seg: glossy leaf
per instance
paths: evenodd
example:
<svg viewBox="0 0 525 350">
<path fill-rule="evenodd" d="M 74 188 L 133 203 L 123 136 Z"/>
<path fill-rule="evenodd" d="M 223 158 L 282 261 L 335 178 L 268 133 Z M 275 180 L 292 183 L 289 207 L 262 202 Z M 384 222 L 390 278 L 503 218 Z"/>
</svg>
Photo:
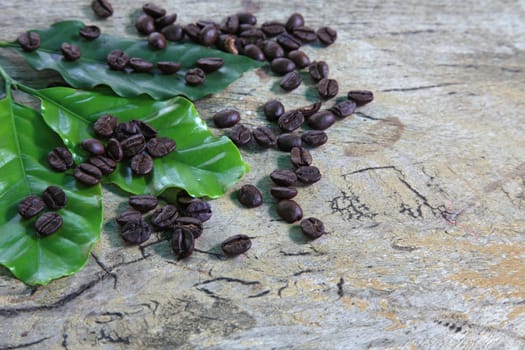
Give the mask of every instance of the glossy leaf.
<svg viewBox="0 0 525 350">
<path fill-rule="evenodd" d="M 206 196 L 213 198 L 223 195 L 228 188 L 238 181 L 248 168 L 242 160 L 239 150 L 227 137 L 214 137 L 198 114 L 192 103 L 183 97 L 177 97 L 163 101 L 156 101 L 144 95 L 131 98 L 118 97 L 106 91 L 91 92 L 66 88 L 50 88 L 37 91 L 42 103 L 42 113 L 48 125 L 58 133 L 74 154 L 77 161 L 81 161 L 85 155 L 79 145 L 82 140 L 95 136 L 92 130 L 92 123 L 102 114 L 111 114 L 123 121 L 139 119 L 156 128 L 161 136 L 170 137 L 177 142 L 177 150 L 162 158 L 154 160 L 154 170 L 146 176 L 133 175 L 129 167 L 129 162 L 120 163 L 116 171 L 104 180 L 115 184 L 127 192 L 138 194 L 146 193 L 159 194 L 171 187 L 183 188 L 190 194 L 197 197 Z"/>
<path fill-rule="evenodd" d="M 110 86 L 118 95 L 129 97 L 146 93 L 156 99 L 164 99 L 179 95 L 184 95 L 193 100 L 222 90 L 241 76 L 243 72 L 262 66 L 262 63 L 243 56 L 234 55 L 190 43 L 168 43 L 166 49 L 160 50 L 153 50 L 149 48 L 145 39 L 126 39 L 103 34 L 96 40 L 90 41 L 83 39 L 77 32 L 85 25 L 78 21 L 66 21 L 56 23 L 46 30 L 36 30 L 42 38 L 40 50 L 32 52 L 26 52 L 20 49 L 17 43 L 11 43 L 32 67 L 38 70 L 51 69 L 59 72 L 67 83 L 76 88 L 89 89 L 101 84 Z M 156 70 L 152 73 L 136 73 L 111 70 L 106 63 L 108 53 L 116 49 L 124 50 L 130 57 L 139 57 L 155 63 L 161 61 L 176 61 L 182 64 L 181 70 L 172 75 L 165 75 Z M 207 75 L 205 83 L 199 86 L 193 87 L 185 84 L 184 75 L 187 70 L 195 67 L 195 62 L 201 57 L 220 57 L 224 59 L 225 63 L 223 67 L 217 71 Z M 60 50 L 61 44 L 66 42 L 79 46 L 81 53 L 81 59 L 73 62 L 64 60 Z"/>
<path fill-rule="evenodd" d="M 102 195 L 100 185 L 89 188 L 78 185 L 71 173 L 58 173 L 51 170 L 47 163 L 47 153 L 53 148 L 62 144 L 58 136 L 49 129 L 37 112 L 27 107 L 16 104 L 9 96 L 0 101 L 0 178 L 0 263 L 8 268 L 17 278 L 30 285 L 47 284 L 50 280 L 72 274 L 82 268 L 86 262 L 93 244 L 99 239 L 103 218 Z M 22 219 L 17 211 L 18 203 L 29 194 L 41 195 L 47 186 L 54 184 L 62 188 L 66 193 L 68 201 L 66 206 L 56 212 L 63 217 L 63 226 L 55 233 L 45 238 L 39 237 L 34 227 L 37 216 L 30 219 Z"/>
</svg>

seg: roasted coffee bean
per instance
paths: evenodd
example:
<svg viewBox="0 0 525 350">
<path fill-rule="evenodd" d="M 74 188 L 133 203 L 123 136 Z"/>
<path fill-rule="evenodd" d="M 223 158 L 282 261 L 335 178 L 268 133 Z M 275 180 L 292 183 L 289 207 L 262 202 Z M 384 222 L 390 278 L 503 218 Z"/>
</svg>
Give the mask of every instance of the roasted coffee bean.
<svg viewBox="0 0 525 350">
<path fill-rule="evenodd" d="M 27 219 L 32 217 L 38 214 L 44 209 L 45 205 L 44 201 L 38 196 L 34 195 L 29 195 L 22 200 L 18 205 L 18 212 L 22 218 Z"/>
<path fill-rule="evenodd" d="M 107 62 L 110 68 L 114 70 L 124 70 L 124 69 L 127 65 L 129 61 L 129 57 L 127 54 L 120 50 L 114 50 L 108 54 L 107 58 Z"/>
<path fill-rule="evenodd" d="M 233 126 L 239 122 L 241 118 L 240 113 L 237 111 L 233 109 L 225 109 L 216 113 L 213 117 L 214 124 L 219 128 L 228 128 Z"/>
<path fill-rule="evenodd" d="M 316 239 L 323 235 L 325 233 L 324 226 L 323 222 L 322 221 L 318 219 L 313 217 L 308 217 L 310 218 L 303 219 L 300 223 L 300 227 L 303 234 L 312 239 Z"/>
<path fill-rule="evenodd" d="M 132 120 L 131 122 L 135 124 L 138 128 L 140 133 L 144 136 L 146 140 L 156 137 L 157 133 L 156 129 L 150 125 L 140 120 Z"/>
<path fill-rule="evenodd" d="M 155 26 L 158 30 L 160 30 L 167 26 L 172 24 L 176 21 L 177 17 L 177 14 L 175 13 L 171 14 L 168 14 L 161 17 L 157 18 L 154 20 Z"/>
<path fill-rule="evenodd" d="M 335 79 L 331 79 L 325 78 L 321 80 L 320 80 L 318 84 L 318 92 L 320 97 L 324 99 L 330 99 L 334 97 L 338 94 L 339 90 L 338 83 Z"/>
<path fill-rule="evenodd" d="M 299 50 L 293 50 L 288 53 L 288 58 L 292 60 L 297 68 L 300 69 L 304 68 L 310 65 L 310 60 L 308 56 L 303 51 Z"/>
<path fill-rule="evenodd" d="M 152 213 L 151 218 L 151 223 L 156 227 L 160 229 L 164 229 L 170 227 L 174 225 L 179 214 L 178 209 L 174 206 L 170 204 L 157 209 Z"/>
<path fill-rule="evenodd" d="M 168 41 L 177 42 L 183 40 L 185 34 L 182 26 L 176 24 L 171 24 L 162 28 L 161 32 Z"/>
<path fill-rule="evenodd" d="M 303 143 L 311 147 L 317 147 L 322 145 L 326 143 L 328 139 L 327 135 L 324 131 L 318 130 L 308 130 L 303 133 L 301 137 Z"/>
<path fill-rule="evenodd" d="M 100 169 L 93 165 L 88 163 L 82 163 L 74 169 L 74 177 L 79 181 L 89 186 L 93 186 L 100 182 L 103 174 Z"/>
<path fill-rule="evenodd" d="M 138 175 L 146 175 L 150 173 L 153 169 L 153 160 L 150 155 L 149 155 L 145 153 L 141 153 L 132 157 L 130 167 L 133 172 Z"/>
<path fill-rule="evenodd" d="M 199 199 L 195 199 L 194 201 L 190 202 L 184 211 L 186 216 L 193 217 L 199 219 L 202 223 L 210 219 L 212 215 L 211 207 L 209 203 L 203 200 Z"/>
<path fill-rule="evenodd" d="M 257 24 L 257 20 L 256 16 L 251 13 L 247 12 L 240 12 L 242 13 L 237 13 L 237 16 L 240 24 L 256 25 Z"/>
<path fill-rule="evenodd" d="M 220 25 L 216 22 L 212 20 L 208 19 L 201 19 L 196 22 L 196 25 L 201 29 L 207 26 L 213 26 L 218 29 L 219 29 Z"/>
<path fill-rule="evenodd" d="M 303 215 L 302 209 L 297 202 L 291 199 L 285 199 L 278 202 L 276 208 L 278 215 L 288 223 L 292 223 L 302 219 Z"/>
<path fill-rule="evenodd" d="M 292 34 L 304 43 L 308 43 L 315 42 L 317 39 L 317 35 L 314 29 L 311 28 L 306 26 L 301 26 L 293 29 Z"/>
<path fill-rule="evenodd" d="M 291 35 L 287 33 L 283 33 L 278 36 L 276 40 L 283 48 L 284 49 L 289 51 L 296 50 L 300 48 L 302 44 L 300 40 Z"/>
<path fill-rule="evenodd" d="M 181 217 L 179 216 L 176 220 L 174 228 L 175 227 L 182 227 L 190 231 L 195 239 L 199 238 L 202 234 L 203 230 L 203 226 L 202 223 L 199 219 L 192 217 Z"/>
<path fill-rule="evenodd" d="M 133 122 L 122 122 L 124 123 L 120 123 L 116 126 L 114 134 L 116 138 L 120 141 L 122 141 L 134 135 L 142 133 L 141 132 L 137 124 Z"/>
<path fill-rule="evenodd" d="M 321 174 L 318 168 L 310 165 L 311 166 L 302 166 L 298 167 L 295 171 L 296 176 L 297 174 L 297 179 L 304 184 L 311 184 L 316 182 L 320 180 L 321 178 Z"/>
<path fill-rule="evenodd" d="M 356 103 L 352 100 L 347 100 L 337 104 L 331 108 L 330 107 L 330 111 L 334 113 L 337 117 L 342 118 L 349 116 L 355 112 L 356 108 Z"/>
<path fill-rule="evenodd" d="M 275 146 L 277 141 L 277 138 L 275 134 L 271 129 L 267 127 L 262 126 L 255 128 L 252 132 L 252 136 L 253 138 L 259 146 L 266 148 L 270 148 Z"/>
<path fill-rule="evenodd" d="M 218 40 L 217 43 L 218 47 L 222 50 L 235 55 L 239 54 L 239 50 L 237 46 L 237 39 L 235 36 L 231 35 L 221 35 Z"/>
<path fill-rule="evenodd" d="M 270 22 L 266 22 L 261 25 L 261 29 L 267 36 L 271 37 L 276 36 L 286 31 L 285 26 L 283 23 L 276 21 L 268 21 Z"/>
<path fill-rule="evenodd" d="M 124 155 L 122 148 L 119 141 L 114 138 L 110 138 L 112 139 L 109 139 L 106 145 L 106 155 L 111 159 L 117 162 L 119 162 L 123 159 Z"/>
<path fill-rule="evenodd" d="M 210 73 L 215 71 L 219 69 L 224 65 L 224 61 L 222 58 L 218 57 L 204 57 L 206 58 L 201 58 L 196 61 L 196 65 L 197 67 L 202 69 L 205 73 Z"/>
<path fill-rule="evenodd" d="M 276 184 L 280 186 L 290 186 L 294 185 L 297 181 L 297 176 L 294 171 L 288 170 L 283 170 L 277 169 L 279 170 L 274 170 L 270 175 L 271 180 Z"/>
<path fill-rule="evenodd" d="M 206 26 L 200 30 L 199 37 L 199 41 L 201 45 L 206 46 L 212 46 L 217 42 L 219 35 L 219 31 L 216 26 L 212 25 L 208 25 Z"/>
<path fill-rule="evenodd" d="M 252 244 L 250 239 L 247 235 L 239 234 L 230 237 L 221 243 L 221 248 L 224 253 L 229 256 L 235 256 L 244 253 L 250 249 Z"/>
<path fill-rule="evenodd" d="M 305 25 L 304 17 L 299 13 L 293 13 L 288 19 L 285 26 L 286 28 L 289 32 L 293 32 L 294 29 Z"/>
<path fill-rule="evenodd" d="M 291 59 L 283 57 L 279 57 L 272 60 L 270 67 L 272 71 L 273 72 L 279 75 L 283 75 L 290 72 L 294 71 L 296 67 L 295 63 L 291 60 Z"/>
<path fill-rule="evenodd" d="M 60 229 L 63 223 L 63 220 L 61 216 L 54 212 L 49 212 L 44 214 L 37 219 L 35 223 L 35 228 L 41 237 L 46 237 L 54 233 Z"/>
<path fill-rule="evenodd" d="M 348 99 L 353 101 L 358 105 L 356 106 L 361 106 L 373 101 L 374 95 L 373 97 L 373 92 L 368 90 L 350 90 L 348 93 Z"/>
<path fill-rule="evenodd" d="M 116 164 L 114 160 L 110 158 L 104 156 L 98 155 L 100 156 L 93 156 L 88 159 L 89 163 L 99 168 L 103 175 L 108 175 L 114 172 L 116 168 Z"/>
<path fill-rule="evenodd" d="M 294 198 L 297 194 L 298 193 L 297 189 L 293 187 L 281 186 L 273 186 L 275 187 L 271 187 L 270 192 L 273 197 L 280 200 L 283 199 L 289 199 Z"/>
<path fill-rule="evenodd" d="M 304 120 L 304 115 L 300 111 L 296 110 L 292 110 L 284 113 L 278 120 L 278 124 L 279 128 L 285 132 L 291 132 L 297 129 L 303 124 Z"/>
<path fill-rule="evenodd" d="M 318 81 L 329 77 L 329 68 L 328 64 L 324 61 L 317 61 L 312 63 L 309 67 L 309 73 L 311 77 L 314 81 Z"/>
<path fill-rule="evenodd" d="M 278 149 L 285 152 L 289 152 L 293 147 L 298 147 L 302 146 L 302 141 L 300 136 L 294 133 L 282 133 L 284 134 L 279 135 L 277 139 L 277 145 Z"/>
<path fill-rule="evenodd" d="M 100 36 L 101 32 L 99 27 L 95 25 L 88 25 L 86 26 L 85 26 L 79 30 L 79 35 L 83 37 L 84 39 L 89 40 L 94 40 L 98 38 Z"/>
<path fill-rule="evenodd" d="M 163 16 L 166 15 L 166 10 L 159 6 L 155 4 L 151 3 L 147 3 L 143 5 L 142 10 L 147 14 L 155 18 L 158 18 Z"/>
<path fill-rule="evenodd" d="M 61 52 L 65 60 L 69 61 L 73 61 L 78 60 L 81 56 L 80 48 L 78 46 L 65 42 L 61 45 Z"/>
<path fill-rule="evenodd" d="M 176 62 L 166 61 L 161 61 L 157 63 L 157 66 L 160 71 L 165 74 L 172 74 L 176 72 L 181 68 L 181 64 Z"/>
<path fill-rule="evenodd" d="M 264 61 L 265 59 L 264 53 L 262 51 L 257 45 L 253 44 L 249 44 L 244 47 L 243 52 L 244 55 L 258 61 Z"/>
<path fill-rule="evenodd" d="M 135 209 L 142 213 L 145 213 L 149 211 L 154 209 L 157 205 L 158 204 L 158 200 L 156 196 L 152 195 L 142 194 L 144 195 L 133 195 L 129 197 L 129 204 Z"/>
<path fill-rule="evenodd" d="M 276 42 L 272 40 L 273 41 L 266 41 L 263 45 L 262 50 L 267 60 L 271 61 L 276 58 L 280 57 L 284 57 L 285 53 L 283 48 Z"/>
<path fill-rule="evenodd" d="M 110 114 L 101 115 L 93 125 L 93 129 L 96 134 L 100 136 L 106 137 L 110 137 L 113 134 L 118 123 L 118 119 Z"/>
<path fill-rule="evenodd" d="M 141 221 L 142 220 L 142 216 L 141 212 L 138 211 L 133 209 L 129 209 L 119 214 L 116 218 L 117 223 L 121 226 L 122 226 L 129 222 L 134 222 L 136 223 Z"/>
<path fill-rule="evenodd" d="M 159 49 L 164 49 L 166 46 L 166 39 L 163 34 L 162 34 L 158 32 L 153 32 L 148 35 L 148 43 L 150 48 L 158 50 Z"/>
<path fill-rule="evenodd" d="M 121 227 L 120 234 L 123 239 L 127 242 L 133 244 L 139 244 L 144 242 L 148 240 L 151 236 L 152 230 L 150 225 L 141 219 L 138 221 L 132 221 L 128 222 Z"/>
<path fill-rule="evenodd" d="M 135 134 L 121 141 L 121 146 L 125 157 L 132 157 L 144 151 L 145 147 L 146 147 L 144 135 L 140 134 Z"/>
<path fill-rule="evenodd" d="M 49 209 L 53 210 L 57 210 L 63 208 L 67 203 L 67 197 L 65 193 L 61 188 L 57 186 L 51 185 L 46 188 L 42 194 L 42 198 L 45 203 Z"/>
<path fill-rule="evenodd" d="M 328 128 L 334 124 L 336 120 L 336 118 L 334 114 L 330 111 L 328 110 L 324 110 L 326 111 L 321 111 L 316 113 L 307 119 L 307 123 L 309 127 L 315 130 L 324 130 Z"/>
<path fill-rule="evenodd" d="M 110 2 L 106 0 L 93 0 L 91 4 L 91 7 L 95 15 L 99 17 L 104 18 L 110 17 L 113 13 L 113 8 Z"/>
<path fill-rule="evenodd" d="M 144 59 L 136 57 L 132 57 L 129 61 L 129 66 L 136 72 L 143 73 L 147 73 L 151 72 L 154 66 L 153 63 L 150 62 Z"/>
<path fill-rule="evenodd" d="M 20 34 L 17 40 L 20 46 L 23 50 L 27 52 L 31 52 L 36 50 L 40 47 L 41 41 L 40 35 L 36 32 L 27 32 Z"/>
<path fill-rule="evenodd" d="M 237 15 L 232 15 L 223 19 L 220 26 L 220 30 L 225 33 L 231 34 L 235 34 L 238 31 L 239 27 L 239 19 Z"/>
<path fill-rule="evenodd" d="M 245 145 L 249 143 L 251 139 L 251 132 L 249 128 L 240 123 L 238 123 L 230 130 L 229 137 L 237 146 L 241 146 Z"/>
<path fill-rule="evenodd" d="M 306 148 L 302 147 L 293 147 L 290 152 L 290 158 L 291 162 L 295 167 L 308 166 L 312 163 L 312 157 L 310 153 Z"/>
<path fill-rule="evenodd" d="M 47 158 L 50 165 L 54 170 L 62 172 L 68 169 L 73 167 L 74 163 L 74 160 L 72 155 L 66 148 L 62 147 L 57 147 L 49 152 Z"/>
<path fill-rule="evenodd" d="M 83 149 L 93 155 L 102 155 L 105 153 L 105 149 L 104 145 L 100 140 L 92 138 L 88 139 L 86 139 L 81 142 L 81 145 Z"/>
<path fill-rule="evenodd" d="M 192 42 L 199 43 L 200 41 L 200 34 L 201 28 L 195 24 L 191 23 L 186 25 L 183 28 L 184 32 Z"/>
<path fill-rule="evenodd" d="M 185 75 L 185 80 L 187 85 L 194 86 L 200 85 L 200 84 L 204 83 L 206 77 L 204 72 L 202 69 L 198 68 L 194 68 L 188 70 Z"/>
<path fill-rule="evenodd" d="M 280 85 L 282 89 L 287 91 L 291 91 L 297 88 L 302 82 L 302 78 L 300 73 L 296 71 L 294 71 L 287 73 L 282 79 L 281 78 Z"/>
<path fill-rule="evenodd" d="M 185 190 L 182 190 L 177 193 L 176 202 L 185 208 L 191 203 L 195 201 L 199 201 L 201 199 L 190 196 Z"/>
<path fill-rule="evenodd" d="M 178 259 L 183 259 L 189 257 L 192 253 L 194 249 L 194 245 L 195 241 L 194 237 L 191 231 L 180 227 L 176 227 L 173 231 L 173 234 L 171 242 L 173 252 L 174 252 Z"/>
<path fill-rule="evenodd" d="M 283 104 L 279 101 L 275 100 L 269 100 L 264 104 L 263 108 L 263 112 L 267 119 L 267 120 L 271 121 L 275 121 L 279 119 L 279 118 L 285 111 Z"/>
<path fill-rule="evenodd" d="M 337 32 L 333 29 L 329 27 L 322 27 L 317 30 L 317 36 L 320 42 L 324 44 L 325 45 L 330 45 L 334 43 L 336 41 L 337 37 Z"/>
<path fill-rule="evenodd" d="M 142 34 L 147 35 L 156 31 L 155 25 L 154 18 L 146 14 L 142 14 L 136 19 L 135 23 L 135 27 L 138 32 Z"/>
<path fill-rule="evenodd" d="M 241 187 L 237 192 L 237 197 L 240 203 L 244 206 L 248 208 L 252 208 L 260 206 L 263 202 L 263 198 L 261 193 L 259 189 L 255 186 L 250 184 L 246 184 Z"/>
<path fill-rule="evenodd" d="M 316 102 L 309 105 L 296 109 L 299 111 L 304 115 L 305 119 L 308 118 L 319 111 L 322 105 L 322 103 L 320 102 Z"/>
<path fill-rule="evenodd" d="M 170 153 L 176 149 L 176 142 L 170 138 L 164 137 L 157 137 L 150 139 L 147 143 L 146 148 L 149 154 L 153 157 L 158 158 L 163 157 Z"/>
</svg>

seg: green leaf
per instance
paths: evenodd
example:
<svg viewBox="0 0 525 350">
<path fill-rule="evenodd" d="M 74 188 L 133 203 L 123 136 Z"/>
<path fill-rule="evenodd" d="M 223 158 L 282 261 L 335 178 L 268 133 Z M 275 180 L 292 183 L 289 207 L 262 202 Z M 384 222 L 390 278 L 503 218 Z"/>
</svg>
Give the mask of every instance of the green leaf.
<svg viewBox="0 0 525 350">
<path fill-rule="evenodd" d="M 65 81 L 75 88 L 89 89 L 101 84 L 110 86 L 118 95 L 128 97 L 146 93 L 156 99 L 164 99 L 179 95 L 186 95 L 190 100 L 195 100 L 207 95 L 219 92 L 241 76 L 243 72 L 262 66 L 262 63 L 243 56 L 230 54 L 191 43 L 169 43 L 164 50 L 149 50 L 146 39 L 126 39 L 103 34 L 96 40 L 90 41 L 83 39 L 77 32 L 85 25 L 78 21 L 65 21 L 56 23 L 46 30 L 35 30 L 41 35 L 41 47 L 35 52 L 26 52 L 20 49 L 17 43 L 12 43 L 32 67 L 38 70 L 51 69 L 61 74 Z M 153 74 L 124 72 L 111 70 L 106 63 L 108 53 L 116 49 L 124 50 L 130 57 L 140 57 L 155 63 L 161 61 L 176 61 L 182 64 L 182 69 L 173 75 L 162 74 L 157 71 Z M 217 71 L 207 75 L 205 83 L 199 86 L 193 87 L 186 85 L 184 79 L 185 72 L 190 68 L 194 68 L 197 60 L 204 57 L 222 57 L 225 63 L 223 67 Z M 60 49 L 62 42 L 68 42 L 79 46 L 81 53 L 81 58 L 73 63 L 63 59 Z"/>
<path fill-rule="evenodd" d="M 140 119 L 157 129 L 160 136 L 169 137 L 177 142 L 177 150 L 162 158 L 154 160 L 154 170 L 146 176 L 133 175 L 127 162 L 119 164 L 116 171 L 104 179 L 133 194 L 149 193 L 158 195 L 168 188 L 176 187 L 185 189 L 190 195 L 198 197 L 206 196 L 213 198 L 223 195 L 230 186 L 237 182 L 248 169 L 247 164 L 243 162 L 239 151 L 229 138 L 213 136 L 191 102 L 183 97 L 177 97 L 163 101 L 156 101 L 144 95 L 131 98 L 118 97 L 106 91 L 85 91 L 66 88 L 50 88 L 36 91 L 42 102 L 42 113 L 48 125 L 60 135 L 66 145 L 72 152 L 77 160 L 81 161 L 85 155 L 79 145 L 82 140 L 93 137 L 92 124 L 102 114 L 111 114 L 118 117 L 120 121 L 129 121 L 133 119 Z"/>
<path fill-rule="evenodd" d="M 103 218 L 102 195 L 100 186 L 88 188 L 78 185 L 71 174 L 53 172 L 47 164 L 47 154 L 52 148 L 63 145 L 59 138 L 45 124 L 38 113 L 27 107 L 15 104 L 9 95 L 0 101 L 0 170 L 1 176 L 0 187 L 0 263 L 8 268 L 17 278 L 30 285 L 47 284 L 50 280 L 75 273 L 83 267 L 87 260 L 93 244 L 99 239 Z M 22 219 L 17 212 L 18 203 L 29 194 L 41 195 L 47 186 L 54 184 L 62 188 L 66 193 L 68 201 L 65 208 L 58 210 L 63 219 L 63 226 L 55 233 L 45 238 L 39 238 L 33 226 L 37 218 Z"/>
</svg>

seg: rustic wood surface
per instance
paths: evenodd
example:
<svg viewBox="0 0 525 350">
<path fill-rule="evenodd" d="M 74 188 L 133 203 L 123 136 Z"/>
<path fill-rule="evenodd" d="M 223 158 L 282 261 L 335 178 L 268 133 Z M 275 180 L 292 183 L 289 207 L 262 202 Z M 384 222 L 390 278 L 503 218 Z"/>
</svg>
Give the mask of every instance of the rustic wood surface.
<svg viewBox="0 0 525 350">
<path fill-rule="evenodd" d="M 288 161 L 285 153 L 250 148 L 242 152 L 253 169 L 225 197 L 211 201 L 214 213 L 197 245 L 200 250 L 216 252 L 218 243 L 235 232 L 255 237 L 251 251 L 232 260 L 197 252 L 187 261 L 176 261 L 166 241 L 140 248 L 124 246 L 114 224 L 115 213 L 125 207 L 126 196 L 113 189 L 105 189 L 105 220 L 102 236 L 84 270 L 71 277 L 57 280 L 44 287 L 31 288 L 14 279 L 5 268 L 0 271 L 0 349 L 362 349 L 525 349 L 525 158 L 523 150 L 525 146 L 525 2 L 521 1 L 330 1 L 176 1 L 156 1 L 179 16 L 178 22 L 186 23 L 204 18 L 219 18 L 242 10 L 253 11 L 261 21 L 284 20 L 294 11 L 302 12 L 311 27 L 329 24 L 338 30 L 338 42 L 327 48 L 305 47 L 312 58 L 329 62 L 332 77 L 340 80 L 341 96 L 351 89 L 363 88 L 375 91 L 376 100 L 328 130 L 329 143 L 313 151 L 314 162 L 323 172 L 323 181 L 300 190 L 298 197 L 306 216 L 323 218 L 329 234 L 315 241 L 304 240 L 297 227 L 277 219 L 274 200 L 269 196 L 269 172 Z M 127 0 L 114 1 L 115 15 L 106 21 L 94 18 L 87 0 L 2 1 L 0 6 L 1 40 L 12 40 L 24 29 L 46 27 L 58 20 L 77 19 L 101 26 L 106 33 L 135 37 L 132 20 L 143 2 Z M 266 125 L 259 107 L 270 98 L 280 98 L 288 109 L 304 105 L 316 95 L 310 83 L 287 95 L 280 92 L 267 68 L 247 73 L 223 92 L 196 102 L 197 108 L 209 125 L 214 111 L 235 106 L 248 126 Z M 16 53 L 2 49 L 0 63 L 16 79 L 39 87 L 59 78 L 54 72 L 33 72 Z M 262 187 L 266 203 L 257 209 L 241 209 L 234 198 L 234 191 L 246 182 Z"/>
</svg>

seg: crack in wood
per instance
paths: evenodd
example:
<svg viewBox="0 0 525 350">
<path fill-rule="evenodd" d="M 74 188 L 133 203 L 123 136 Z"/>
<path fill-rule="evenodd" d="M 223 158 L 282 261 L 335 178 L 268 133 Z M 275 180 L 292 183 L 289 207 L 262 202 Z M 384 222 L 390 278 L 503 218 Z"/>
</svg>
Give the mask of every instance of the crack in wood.
<svg viewBox="0 0 525 350">
<path fill-rule="evenodd" d="M 343 284 L 344 286 L 344 281 L 343 277 L 340 277 L 339 282 L 336 284 L 337 288 L 337 293 L 339 297 L 342 297 L 344 295 Z"/>
<path fill-rule="evenodd" d="M 47 336 L 49 337 L 44 337 L 35 341 L 30 342 L 26 343 L 17 344 L 13 345 L 0 345 L 0 350 L 11 350 L 24 348 L 29 347 L 34 345 L 39 344 L 45 341 L 46 340 L 51 338 L 51 336 Z"/>
<path fill-rule="evenodd" d="M 429 85 L 418 86 L 414 87 L 400 88 L 393 88 L 381 90 L 379 91 L 383 92 L 405 92 L 429 89 L 442 87 L 456 85 L 461 85 L 461 83 L 457 83 L 451 82 L 449 83 L 444 83 Z"/>
</svg>

